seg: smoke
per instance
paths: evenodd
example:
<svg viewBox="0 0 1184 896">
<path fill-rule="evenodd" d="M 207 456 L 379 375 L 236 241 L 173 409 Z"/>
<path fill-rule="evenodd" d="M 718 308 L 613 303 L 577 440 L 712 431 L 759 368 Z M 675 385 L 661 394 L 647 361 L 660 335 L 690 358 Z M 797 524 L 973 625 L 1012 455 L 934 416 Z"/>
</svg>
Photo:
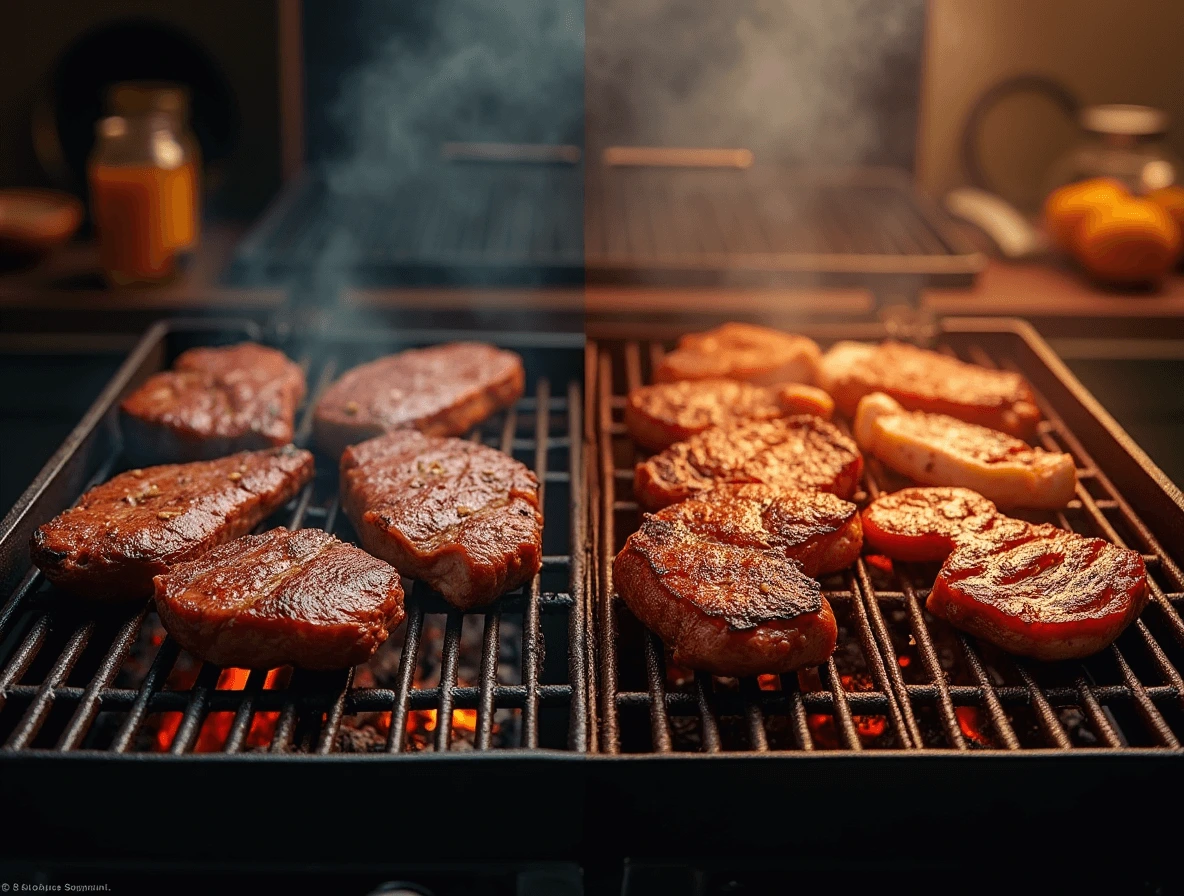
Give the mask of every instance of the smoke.
<svg viewBox="0 0 1184 896">
<path fill-rule="evenodd" d="M 911 164 L 919 76 L 918 65 L 924 17 L 924 0 L 747 0 L 735 3 L 705 3 L 698 0 L 595 0 L 587 8 L 587 56 L 589 143 L 601 146 L 618 143 L 753 148 L 759 162 L 846 164 L 884 158 L 895 164 Z M 912 106 L 901 108 L 900 97 L 911 97 Z"/>
<path fill-rule="evenodd" d="M 504 3 L 485 0 L 444 0 L 422 4 L 418 20 L 374 23 L 389 32 L 374 53 L 344 79 L 332 113 L 351 148 L 329 168 L 330 187 L 341 192 L 389 190 L 439 165 L 441 145 L 449 141 L 527 143 L 579 143 L 583 128 L 583 7 L 572 0 L 519 0 Z"/>
</svg>

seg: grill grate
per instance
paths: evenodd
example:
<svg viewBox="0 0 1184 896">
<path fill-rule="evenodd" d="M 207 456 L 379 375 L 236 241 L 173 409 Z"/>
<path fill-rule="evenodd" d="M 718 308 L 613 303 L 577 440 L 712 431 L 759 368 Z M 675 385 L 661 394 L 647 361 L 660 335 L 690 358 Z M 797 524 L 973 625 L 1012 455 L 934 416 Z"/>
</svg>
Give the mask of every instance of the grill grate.
<svg viewBox="0 0 1184 896">
<path fill-rule="evenodd" d="M 500 448 L 530 466 L 539 478 L 545 516 L 543 569 L 534 580 L 483 611 L 461 613 L 418 581 L 408 590 L 407 620 L 368 664 L 347 671 L 257 670 L 236 674 L 188 656 L 161 630 L 151 603 L 128 610 L 99 610 L 56 593 L 33 568 L 0 608 L 0 737 L 5 751 L 193 752 L 326 754 L 340 752 L 389 752 L 552 748 L 587 750 L 584 518 L 580 384 L 556 361 L 546 370 L 547 349 L 525 351 L 529 395 L 472 433 L 472 438 Z M 335 465 L 318 460 L 317 476 L 289 506 L 263 525 L 317 526 L 356 543 L 353 529 L 340 511 Z M 343 369 L 390 351 L 408 347 L 347 342 L 332 348 L 314 346 L 291 354 L 300 359 L 314 388 L 300 418 L 296 443 L 307 444 L 315 399 Z M 85 487 L 107 479 L 125 465 L 117 451 L 101 462 Z"/>
<path fill-rule="evenodd" d="M 1065 512 L 1028 517 L 1141 550 L 1148 568 L 1153 598 L 1140 618 L 1106 651 L 1082 661 L 1048 664 L 1016 658 L 958 632 L 923 609 L 937 566 L 896 563 L 864 555 L 852 570 L 823 578 L 822 585 L 840 623 L 839 647 L 824 667 L 804 673 L 734 680 L 672 668 L 661 641 L 637 622 L 612 587 L 611 561 L 640 520 L 631 492 L 634 462 L 642 457 L 628 437 L 622 420 L 626 393 L 646 381 L 665 351 L 661 342 L 606 339 L 594 349 L 599 491 L 595 496 L 594 533 L 597 549 L 600 748 L 606 752 L 694 752 L 796 750 L 972 750 L 1179 748 L 1184 732 L 1184 627 L 1179 610 L 1184 594 L 1180 568 L 1046 399 L 1041 398 L 1040 442 L 1047 448 L 1072 453 L 1081 479 L 1076 499 Z M 1023 369 L 1003 353 L 990 354 L 973 339 L 947 335 L 943 350 L 979 364 Z M 907 484 L 872 459 L 867 464 L 863 487 L 869 499 Z"/>
<path fill-rule="evenodd" d="M 855 281 L 868 276 L 900 276 L 919 282 L 968 285 L 984 261 L 904 177 L 883 169 L 862 169 L 844 173 L 796 172 L 771 169 L 728 170 L 637 168 L 605 168 L 589 184 L 587 194 L 586 259 L 590 275 L 611 280 L 652 281 L 820 276 L 837 281 Z"/>
<path fill-rule="evenodd" d="M 410 180 L 386 192 L 345 193 L 332 190 L 323 178 L 309 177 L 287 189 L 238 247 L 228 275 L 237 283 L 284 282 L 313 275 L 337 283 L 374 286 L 442 282 L 527 284 L 583 281 L 583 186 L 580 166 L 480 163 L 456 163 L 430 180 Z"/>
</svg>

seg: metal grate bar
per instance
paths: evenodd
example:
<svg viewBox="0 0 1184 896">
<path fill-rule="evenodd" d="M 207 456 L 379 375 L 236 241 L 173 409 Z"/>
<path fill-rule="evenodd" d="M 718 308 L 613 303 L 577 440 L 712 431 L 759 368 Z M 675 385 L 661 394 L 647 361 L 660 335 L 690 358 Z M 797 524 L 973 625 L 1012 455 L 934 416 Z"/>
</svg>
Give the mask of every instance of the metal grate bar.
<svg viewBox="0 0 1184 896">
<path fill-rule="evenodd" d="M 320 731 L 314 751 L 319 755 L 325 755 L 332 751 L 344 715 L 348 692 L 354 679 L 354 669 L 350 668 L 345 672 L 343 684 L 329 708 Z"/>
<path fill-rule="evenodd" d="M 410 695 L 423 627 L 423 608 L 416 602 L 408 609 L 405 638 L 398 669 L 397 688 L 393 701 L 393 706 L 386 748 L 388 752 L 399 752 L 403 750 L 406 739 L 406 729 Z"/>
<path fill-rule="evenodd" d="M 76 629 L 39 688 L 35 697 L 18 726 L 9 737 L 4 749 L 21 750 L 36 736 L 53 705 L 55 688 L 65 680 L 90 639 L 95 627 L 94 620 L 85 623 Z"/>
<path fill-rule="evenodd" d="M 153 696 L 166 682 L 179 653 L 179 646 L 170 638 L 166 637 L 162 642 L 131 707 L 128 714 L 114 738 L 110 750 L 119 753 L 127 751 L 143 720 Z"/>
<path fill-rule="evenodd" d="M 862 750 L 862 745 L 852 717 L 846 691 L 843 687 L 832 656 L 819 671 L 824 683 L 829 686 L 833 700 L 834 714 L 836 725 L 840 731 L 846 747 L 851 750 Z"/>
<path fill-rule="evenodd" d="M 712 704 L 712 677 L 708 674 L 700 671 L 695 673 L 696 688 L 703 746 L 704 751 L 710 753 L 719 752 L 721 747 L 720 736 Z"/>
<path fill-rule="evenodd" d="M 435 749 L 439 752 L 450 750 L 453 706 L 453 690 L 457 682 L 457 668 L 459 660 L 459 646 L 463 617 L 460 611 L 453 610 L 448 613 L 443 645 L 443 651 L 438 694 L 438 707 L 435 734 Z"/>
<path fill-rule="evenodd" d="M 248 735 L 254 718 L 256 700 L 263 689 L 269 674 L 268 670 L 257 669 L 251 671 L 222 750 L 228 753 L 236 753 L 241 751 Z"/>
<path fill-rule="evenodd" d="M 125 622 L 80 699 L 79 704 L 68 726 L 58 741 L 57 749 L 64 752 L 74 749 L 79 745 L 93 721 L 102 701 L 101 693 L 109 687 L 126 658 L 147 614 L 146 606 Z"/>
<path fill-rule="evenodd" d="M 221 668 L 209 663 L 204 663 L 188 696 L 188 707 L 184 713 L 180 724 L 169 748 L 170 754 L 177 755 L 190 751 L 196 741 L 207 712 L 210 692 L 215 689 L 222 671 Z"/>
</svg>

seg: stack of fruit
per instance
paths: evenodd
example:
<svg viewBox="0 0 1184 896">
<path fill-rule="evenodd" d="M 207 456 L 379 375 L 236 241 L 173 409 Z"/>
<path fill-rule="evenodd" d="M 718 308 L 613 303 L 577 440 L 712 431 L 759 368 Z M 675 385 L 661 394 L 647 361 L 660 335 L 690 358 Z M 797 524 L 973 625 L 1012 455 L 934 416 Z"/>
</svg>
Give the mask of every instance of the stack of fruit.
<svg viewBox="0 0 1184 896">
<path fill-rule="evenodd" d="M 1052 241 L 1060 249 L 1073 256 L 1090 276 L 1103 283 L 1120 286 L 1159 284 L 1181 258 L 1184 245 L 1184 186 L 1169 186 L 1140 196 L 1132 195 L 1120 181 L 1104 178 L 1096 178 L 1069 184 L 1052 192 L 1045 203 L 1045 221 Z"/>
</svg>

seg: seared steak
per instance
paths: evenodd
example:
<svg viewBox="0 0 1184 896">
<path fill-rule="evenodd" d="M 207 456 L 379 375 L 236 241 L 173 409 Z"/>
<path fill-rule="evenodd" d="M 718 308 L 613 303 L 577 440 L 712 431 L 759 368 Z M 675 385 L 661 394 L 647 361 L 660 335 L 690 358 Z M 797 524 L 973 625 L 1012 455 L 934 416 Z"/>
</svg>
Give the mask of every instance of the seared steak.
<svg viewBox="0 0 1184 896">
<path fill-rule="evenodd" d="M 1146 571 L 1142 555 L 1099 539 L 1082 536 L 1047 525 L 1035 525 L 998 514 L 991 503 L 966 489 L 919 488 L 880 497 L 864 511 L 864 529 L 869 546 L 901 560 L 945 560 L 925 605 L 929 611 L 952 625 L 1017 654 L 1048 661 L 1086 657 L 1110 645 L 1144 608 L 1148 599 Z"/>
<path fill-rule="evenodd" d="M 790 382 L 813 383 L 821 353 L 819 347 L 810 339 L 751 324 L 730 322 L 707 332 L 683 335 L 675 350 L 668 354 L 655 372 L 656 382 L 726 378 L 767 385 Z"/>
<path fill-rule="evenodd" d="M 391 433 L 347 449 L 341 460 L 342 503 L 366 550 L 392 563 L 402 574 L 427 582 L 454 605 L 462 609 L 487 603 L 531 579 L 541 567 L 543 521 L 538 498 L 538 480 L 525 466 L 497 450 L 465 440 L 427 436 L 411 429 Z"/>
<path fill-rule="evenodd" d="M 810 413 L 826 418 L 832 416 L 834 405 L 828 394 L 814 387 L 798 384 L 786 384 L 768 387 L 727 379 L 711 379 L 657 384 L 636 389 L 629 393 L 624 416 L 626 427 L 633 440 L 649 451 L 659 451 L 712 427 Z"/>
<path fill-rule="evenodd" d="M 1078 479 L 1072 455 L 1033 448 L 1017 437 L 941 414 L 905 410 L 897 401 L 882 393 L 872 393 L 859 402 L 853 429 L 858 443 L 863 452 L 877 457 L 889 467 L 923 485 L 968 487 L 1003 506 L 1057 509 L 1065 507 L 1075 494 Z"/>
<path fill-rule="evenodd" d="M 239 454 L 217 460 L 154 467 L 129 471 L 85 493 L 77 504 L 37 530 L 32 539 L 32 560 L 57 587 L 88 598 L 111 601 L 143 598 L 153 593 L 153 577 L 167 570 L 172 564 L 199 556 L 218 545 L 245 534 L 290 500 L 314 475 L 314 459 L 310 452 L 289 447 Z"/>
<path fill-rule="evenodd" d="M 351 369 L 329 388 L 317 404 L 314 415 L 314 440 L 319 451 L 338 458 L 346 447 L 392 430 L 415 429 L 430 435 L 460 436 L 495 412 L 513 404 L 523 394 L 526 375 L 519 355 L 482 343 L 453 343 L 405 351 Z"/>
<path fill-rule="evenodd" d="M 246 536 L 220 547 L 198 559 L 180 564 L 155 579 L 155 602 L 165 629 L 183 648 L 195 656 L 218 665 L 251 668 L 270 668 L 287 664 L 310 669 L 338 669 L 366 662 L 404 618 L 403 592 L 398 572 L 385 562 L 318 529 L 289 530 L 278 527 L 263 534 Z"/>
<path fill-rule="evenodd" d="M 249 342 L 229 347 L 192 349 L 179 355 L 172 370 L 155 374 L 120 404 L 127 455 L 141 462 L 182 461 L 217 458 L 234 452 L 285 445 L 293 440 L 295 412 L 306 392 L 303 370 L 279 351 Z"/>
<path fill-rule="evenodd" d="M 862 458 L 854 443 L 830 423 L 810 414 L 709 429 L 636 465 L 633 490 L 643 509 L 656 510 L 723 484 L 760 483 L 781 487 L 825 491 L 847 498 L 855 493 L 862 470 Z"/>
<path fill-rule="evenodd" d="M 824 662 L 834 650 L 838 630 L 833 613 L 813 576 L 847 567 L 859 556 L 862 540 L 856 506 L 827 493 L 785 491 L 758 484 L 724 487 L 645 517 L 639 530 L 630 536 L 613 566 L 615 588 L 635 615 L 673 650 L 675 663 L 720 675 L 735 676 L 788 672 Z"/>
<path fill-rule="evenodd" d="M 1023 438 L 1030 438 L 1040 417 L 1032 391 L 1019 373 L 990 369 L 966 363 L 939 353 L 896 342 L 875 345 L 853 342 L 840 342 L 827 351 L 820 364 L 817 384 L 832 396 L 838 409 L 847 416 L 854 416 L 860 399 L 873 392 L 884 392 L 907 409 L 939 413 Z"/>
</svg>

